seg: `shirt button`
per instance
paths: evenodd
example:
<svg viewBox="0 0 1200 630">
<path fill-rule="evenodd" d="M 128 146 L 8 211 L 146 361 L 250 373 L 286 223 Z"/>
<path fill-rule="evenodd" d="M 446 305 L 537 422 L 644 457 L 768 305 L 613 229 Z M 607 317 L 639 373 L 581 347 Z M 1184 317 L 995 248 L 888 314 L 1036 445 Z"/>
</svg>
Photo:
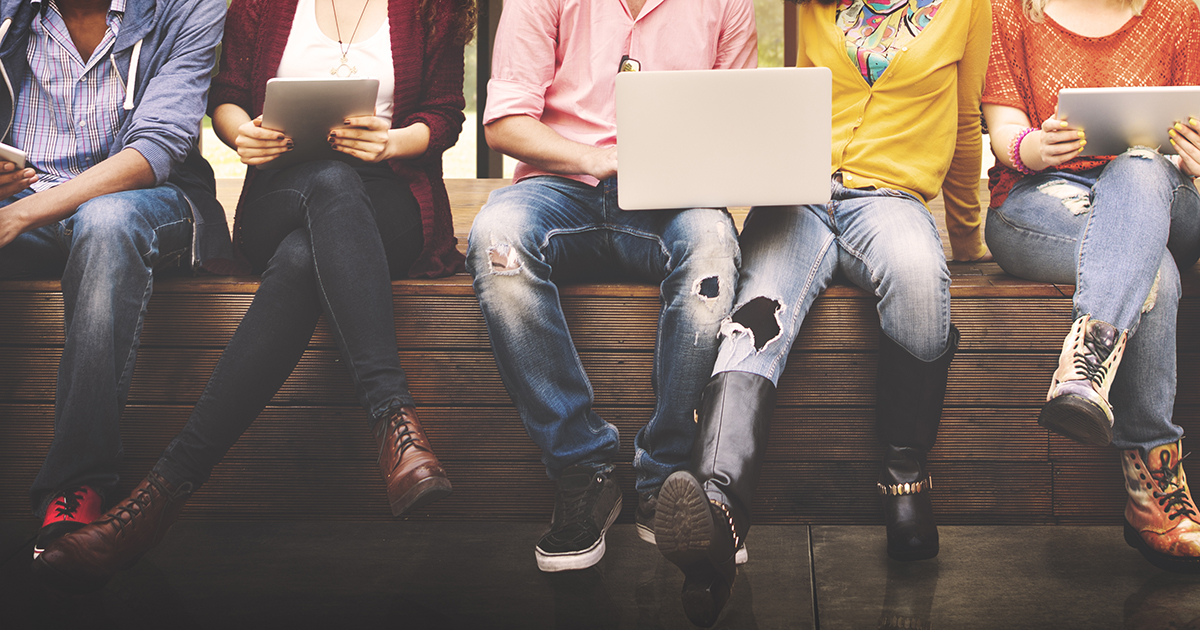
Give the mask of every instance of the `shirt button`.
<svg viewBox="0 0 1200 630">
<path fill-rule="evenodd" d="M 847 180 L 851 180 L 853 179 L 853 175 L 847 174 L 846 174 L 844 178 Z"/>
<path fill-rule="evenodd" d="M 903 51 L 907 51 L 907 47 L 902 47 L 901 50 Z"/>
<path fill-rule="evenodd" d="M 86 128 L 87 124 L 86 121 L 80 121 L 77 125 L 81 128 Z"/>
</svg>

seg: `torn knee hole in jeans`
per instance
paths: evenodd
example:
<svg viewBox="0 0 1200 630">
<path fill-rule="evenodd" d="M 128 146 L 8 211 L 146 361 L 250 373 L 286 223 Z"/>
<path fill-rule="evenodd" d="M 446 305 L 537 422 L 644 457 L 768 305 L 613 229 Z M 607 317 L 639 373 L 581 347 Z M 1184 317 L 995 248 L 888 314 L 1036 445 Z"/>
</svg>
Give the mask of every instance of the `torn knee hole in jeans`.
<svg viewBox="0 0 1200 630">
<path fill-rule="evenodd" d="M 1138 146 L 1130 149 L 1125 153 L 1132 157 L 1149 160 L 1159 155 L 1158 151 L 1147 147 Z"/>
<path fill-rule="evenodd" d="M 779 301 L 763 297 L 755 297 L 735 310 L 733 314 L 722 325 L 721 334 L 732 339 L 741 334 L 749 336 L 754 346 L 756 351 L 761 351 L 766 345 L 780 336 L 781 326 L 779 318 L 782 308 Z"/>
<path fill-rule="evenodd" d="M 1155 307 L 1161 279 L 1161 270 L 1156 275 L 1155 279 L 1145 301 L 1144 302 L 1141 309 L 1141 313 L 1144 314 L 1148 313 Z"/>
<path fill-rule="evenodd" d="M 714 300 L 720 296 L 720 283 L 717 275 L 698 279 L 693 285 L 693 291 L 700 297 L 701 301 L 708 302 Z"/>
<path fill-rule="evenodd" d="M 514 273 L 521 267 L 521 263 L 515 250 L 509 244 L 498 244 L 488 248 L 488 254 L 492 272 L 495 273 Z"/>
<path fill-rule="evenodd" d="M 1065 182 L 1055 181 L 1049 181 L 1038 186 L 1038 191 L 1051 197 L 1058 198 L 1071 213 L 1077 215 L 1087 212 L 1090 208 L 1090 194 L 1086 192 L 1077 186 Z"/>
</svg>

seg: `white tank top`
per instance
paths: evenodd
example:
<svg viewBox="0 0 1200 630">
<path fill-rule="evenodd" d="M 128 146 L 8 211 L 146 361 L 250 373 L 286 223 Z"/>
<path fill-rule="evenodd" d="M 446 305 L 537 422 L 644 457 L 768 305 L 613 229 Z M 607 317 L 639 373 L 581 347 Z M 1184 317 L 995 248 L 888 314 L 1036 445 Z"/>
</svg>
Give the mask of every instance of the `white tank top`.
<svg viewBox="0 0 1200 630">
<path fill-rule="evenodd" d="M 349 76 L 356 78 L 376 78 L 380 81 L 376 105 L 376 115 L 390 122 L 393 114 L 394 72 L 390 38 L 390 25 L 386 16 L 381 26 L 367 39 L 350 45 L 346 58 L 347 65 L 343 67 L 341 49 L 346 47 L 324 34 L 317 23 L 315 13 L 317 0 L 299 0 L 286 47 L 277 71 L 277 77 L 315 77 L 346 76 L 351 68 L 356 71 Z"/>
</svg>

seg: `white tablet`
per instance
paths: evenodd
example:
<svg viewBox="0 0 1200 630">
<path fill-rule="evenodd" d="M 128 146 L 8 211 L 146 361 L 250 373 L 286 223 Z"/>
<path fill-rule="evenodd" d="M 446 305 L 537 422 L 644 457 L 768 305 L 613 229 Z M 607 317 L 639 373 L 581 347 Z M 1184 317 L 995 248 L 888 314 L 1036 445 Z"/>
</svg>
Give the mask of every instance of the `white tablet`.
<svg viewBox="0 0 1200 630">
<path fill-rule="evenodd" d="M 1062 89 L 1059 94 L 1058 109 L 1059 117 L 1068 121 L 1071 127 L 1085 130 L 1087 143 L 1080 155 L 1117 155 L 1132 147 L 1143 146 L 1155 149 L 1163 153 L 1177 153 L 1169 142 L 1168 129 L 1177 122 L 1185 121 L 1190 117 L 1200 119 L 1200 86 L 1168 86 L 1164 87 L 1090 88 Z"/>
<path fill-rule="evenodd" d="M 374 114 L 379 84 L 378 79 L 362 78 L 273 78 L 267 81 L 262 124 L 264 128 L 281 131 L 294 141 L 294 149 L 265 164 L 259 165 L 259 169 L 276 169 L 316 159 L 347 159 L 346 155 L 333 150 L 328 143 L 328 134 L 333 128 L 344 127 L 343 119 L 353 116 L 368 116 Z"/>
</svg>

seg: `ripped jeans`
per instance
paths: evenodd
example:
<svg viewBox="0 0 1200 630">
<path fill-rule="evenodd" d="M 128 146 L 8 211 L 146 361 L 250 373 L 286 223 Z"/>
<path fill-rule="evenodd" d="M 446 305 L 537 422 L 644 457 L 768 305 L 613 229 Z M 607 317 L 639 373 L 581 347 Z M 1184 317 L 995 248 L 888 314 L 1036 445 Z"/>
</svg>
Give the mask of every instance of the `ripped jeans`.
<svg viewBox="0 0 1200 630">
<path fill-rule="evenodd" d="M 1180 289 L 1179 269 L 1192 266 L 1200 255 L 1200 197 L 1190 179 L 1155 151 L 1133 148 L 1103 167 L 1081 172 L 1054 172 L 1024 177 L 1015 185 L 1001 207 L 989 209 L 985 238 L 996 260 L 1006 272 L 1029 280 L 1076 285 L 1073 318 L 1087 314 L 1131 333 L 1109 396 L 1114 412 L 1113 443 L 1118 449 L 1151 448 L 1178 440 L 1184 432 L 1171 421 L 1176 389 L 1176 322 Z"/>
<path fill-rule="evenodd" d="M 738 244 L 732 220 L 725 210 L 706 208 L 684 210 L 627 212 L 618 209 L 616 178 L 605 180 L 595 187 L 564 178 L 547 176 L 527 179 L 492 193 L 472 226 L 467 257 L 501 377 L 532 439 L 541 449 L 549 477 L 555 480 L 566 467 L 578 464 L 607 469 L 619 452 L 618 430 L 593 411 L 594 394 L 568 330 L 555 282 L 570 280 L 626 280 L 658 283 L 663 304 L 658 324 L 652 379 L 657 402 L 649 420 L 636 435 L 634 463 L 638 492 L 656 490 L 670 473 L 682 468 L 688 460 L 697 429 L 692 417 L 716 354 L 718 329 L 730 310 L 737 280 Z"/>
<path fill-rule="evenodd" d="M 920 201 L 901 191 L 885 189 L 867 190 L 845 188 L 834 176 L 831 202 L 825 205 L 752 208 L 740 238 L 743 260 L 736 310 L 722 328 L 723 339 L 714 372 L 747 371 L 767 378 L 777 385 L 793 343 L 814 300 L 840 270 L 852 282 L 881 298 L 877 307 L 883 332 L 921 361 L 932 361 L 946 352 L 950 326 L 950 278 L 935 219 Z"/>
</svg>

